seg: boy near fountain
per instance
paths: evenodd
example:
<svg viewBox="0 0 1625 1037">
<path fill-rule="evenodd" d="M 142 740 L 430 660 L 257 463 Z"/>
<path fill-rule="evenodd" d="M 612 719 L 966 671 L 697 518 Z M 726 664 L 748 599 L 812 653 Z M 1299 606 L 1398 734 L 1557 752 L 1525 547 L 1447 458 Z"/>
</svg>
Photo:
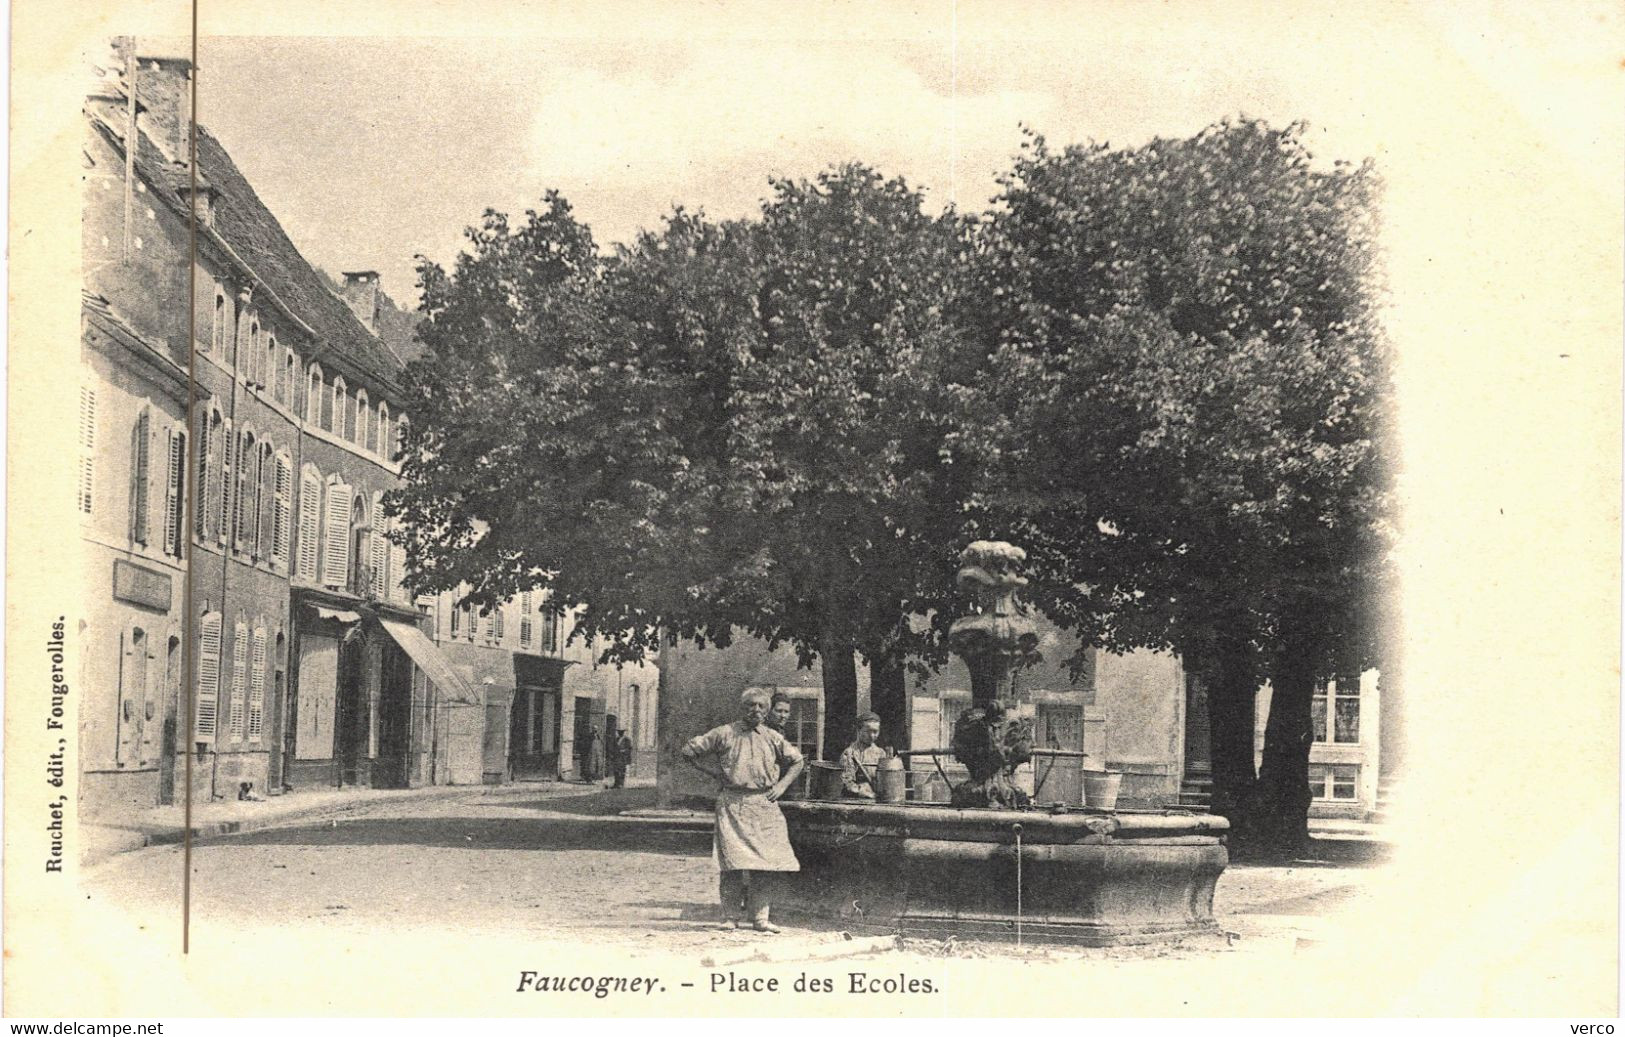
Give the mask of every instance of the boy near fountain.
<svg viewBox="0 0 1625 1037">
<path fill-rule="evenodd" d="M 772 874 L 800 870 L 789 841 L 785 821 L 777 802 L 803 770 L 804 760 L 797 748 L 764 722 L 770 707 L 769 695 L 758 689 L 748 689 L 741 697 L 744 719 L 713 729 L 689 741 L 680 753 L 697 770 L 717 779 L 721 785 L 716 804 L 715 851 L 720 871 L 719 886 L 724 928 L 738 928 L 742 901 L 756 930 L 772 934 L 782 931 L 769 919 Z"/>
<path fill-rule="evenodd" d="M 873 801 L 876 797 L 874 778 L 877 768 L 887 754 L 877 745 L 880 731 L 880 717 L 872 712 L 866 712 L 858 716 L 854 742 L 843 751 L 839 760 L 842 771 L 843 797 Z"/>
</svg>

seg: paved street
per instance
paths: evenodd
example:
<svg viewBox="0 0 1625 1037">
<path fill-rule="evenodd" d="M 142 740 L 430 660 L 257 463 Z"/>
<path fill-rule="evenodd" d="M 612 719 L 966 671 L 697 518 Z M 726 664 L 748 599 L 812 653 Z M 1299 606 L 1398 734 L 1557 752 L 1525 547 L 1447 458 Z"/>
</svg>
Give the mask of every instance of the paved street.
<svg viewBox="0 0 1625 1037">
<path fill-rule="evenodd" d="M 618 816 L 622 810 L 652 804 L 653 789 L 600 790 L 556 784 L 511 788 L 427 801 L 385 802 L 239 835 L 204 838 L 194 843 L 193 918 L 231 925 L 298 924 L 360 928 L 457 924 L 458 928 L 597 942 L 625 942 L 683 951 L 758 938 L 712 933 L 715 875 L 708 834 L 666 822 Z M 1366 850 L 1337 847 L 1351 863 L 1310 867 L 1232 867 L 1220 882 L 1217 907 L 1224 928 L 1247 935 L 1276 934 L 1312 926 L 1319 914 L 1360 897 L 1375 870 Z M 181 849 L 164 845 L 124 854 L 88 871 L 84 887 L 91 897 L 133 909 L 145 924 L 165 925 L 179 913 Z"/>
</svg>

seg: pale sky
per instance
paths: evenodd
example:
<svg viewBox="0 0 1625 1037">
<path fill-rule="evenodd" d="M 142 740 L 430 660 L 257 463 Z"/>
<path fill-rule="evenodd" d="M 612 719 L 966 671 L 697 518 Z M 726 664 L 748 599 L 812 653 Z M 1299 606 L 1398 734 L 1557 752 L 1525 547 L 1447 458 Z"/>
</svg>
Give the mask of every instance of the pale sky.
<svg viewBox="0 0 1625 1037">
<path fill-rule="evenodd" d="M 561 22 L 550 36 L 544 19 L 510 36 L 206 37 L 200 48 L 200 118 L 220 137 L 307 257 L 329 269 L 377 268 L 396 299 L 412 299 L 412 255 L 420 251 L 444 262 L 486 205 L 517 214 L 552 186 L 562 190 L 603 243 L 624 240 L 678 203 L 724 217 L 751 212 L 774 175 L 807 176 L 844 159 L 860 159 L 926 188 L 932 201 L 981 209 L 996 189 L 992 178 L 1018 146 L 1023 122 L 1059 143 L 1096 139 L 1133 143 L 1158 135 L 1187 135 L 1228 114 L 1309 122 L 1326 157 L 1377 158 L 1400 193 L 1437 165 L 1433 144 L 1463 131 L 1443 90 L 1516 91 L 1519 68 L 1505 65 L 1504 41 L 1482 29 L 1561 49 L 1560 62 L 1586 58 L 1584 28 L 1503 11 L 1499 25 L 1368 3 L 1359 13 L 1294 5 L 1243 19 L 1228 5 L 1042 5 L 990 9 L 942 2 L 881 25 L 792 26 L 765 7 L 733 6 L 756 17 L 696 24 L 690 37 L 653 22 L 641 37 L 635 20 L 587 33 Z M 1548 144 L 1562 148 L 1566 127 L 1545 126 Z"/>
</svg>

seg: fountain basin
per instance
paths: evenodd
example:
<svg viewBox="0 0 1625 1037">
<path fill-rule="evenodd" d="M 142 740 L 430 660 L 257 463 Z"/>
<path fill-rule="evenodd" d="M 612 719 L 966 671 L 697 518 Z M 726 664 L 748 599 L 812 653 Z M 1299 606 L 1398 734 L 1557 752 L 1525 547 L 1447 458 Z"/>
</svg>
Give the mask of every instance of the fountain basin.
<svg viewBox="0 0 1625 1037">
<path fill-rule="evenodd" d="M 788 874 L 774 910 L 898 929 L 908 934 L 1006 939 L 1022 938 L 1099 946 L 1147 942 L 1219 931 L 1212 910 L 1215 885 L 1229 858 L 1223 841 L 1229 822 L 1218 816 L 1162 811 L 1071 811 L 1067 813 L 955 808 L 936 804 L 791 801 L 780 802 L 802 871 Z"/>
</svg>

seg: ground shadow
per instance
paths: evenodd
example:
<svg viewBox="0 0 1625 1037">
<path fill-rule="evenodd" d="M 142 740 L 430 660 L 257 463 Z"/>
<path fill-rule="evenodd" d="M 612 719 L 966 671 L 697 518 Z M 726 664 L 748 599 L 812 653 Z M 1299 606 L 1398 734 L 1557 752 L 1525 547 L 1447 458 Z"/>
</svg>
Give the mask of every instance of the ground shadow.
<svg viewBox="0 0 1625 1037">
<path fill-rule="evenodd" d="M 1233 869 L 1295 867 L 1366 868 L 1383 866 L 1392 856 L 1392 845 L 1381 840 L 1340 838 L 1328 839 L 1311 837 L 1305 847 L 1297 854 L 1278 854 L 1256 853 L 1238 855 L 1233 848 L 1229 867 Z"/>
<path fill-rule="evenodd" d="M 338 818 L 236 835 L 212 836 L 193 840 L 193 847 L 226 846 L 349 846 L 392 845 L 491 850 L 621 850 L 687 856 L 710 856 L 712 833 L 647 823 L 631 823 L 617 819 L 569 818 L 504 819 L 476 817 L 398 817 L 394 818 Z"/>
</svg>

